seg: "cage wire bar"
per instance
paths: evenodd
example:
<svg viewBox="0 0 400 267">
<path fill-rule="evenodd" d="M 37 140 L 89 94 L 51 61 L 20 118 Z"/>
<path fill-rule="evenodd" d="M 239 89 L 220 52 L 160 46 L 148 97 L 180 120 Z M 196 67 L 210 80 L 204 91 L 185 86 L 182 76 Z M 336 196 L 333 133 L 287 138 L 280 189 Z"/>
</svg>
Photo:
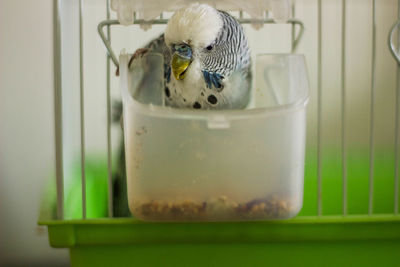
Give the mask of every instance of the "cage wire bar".
<svg viewBox="0 0 400 267">
<path fill-rule="evenodd" d="M 295 26 L 293 23 L 291 26 L 291 50 L 293 53 L 295 46 L 294 48 L 295 42 Z M 291 18 L 294 19 L 296 10 L 295 9 L 295 5 L 296 4 L 292 3 L 291 8 Z"/>
<path fill-rule="evenodd" d="M 342 96 L 341 103 L 341 137 L 342 141 L 341 145 L 342 163 L 342 214 L 347 216 L 347 166 L 346 133 L 346 70 L 345 66 L 346 62 L 346 0 L 342 0 L 341 38 L 341 92 Z M 317 57 L 317 68 L 318 70 L 317 77 L 317 136 L 317 215 L 322 216 L 322 147 L 321 143 L 322 121 L 322 5 L 321 0 L 318 0 L 317 6 L 318 18 L 317 40 L 318 44 Z M 376 42 L 376 1 L 372 0 L 372 51 L 371 74 L 371 83 L 370 136 L 369 147 L 370 145 L 369 164 L 370 164 L 369 175 L 368 213 L 372 216 L 373 210 L 373 182 L 374 178 L 373 174 L 374 170 L 374 114 L 375 98 Z"/>
<path fill-rule="evenodd" d="M 370 145 L 369 163 L 370 167 L 369 172 L 369 201 L 368 212 L 371 216 L 373 212 L 373 198 L 374 186 L 373 188 L 374 180 L 374 138 L 375 112 L 375 87 L 376 65 L 376 0 L 372 0 L 372 49 L 371 54 L 372 52 L 371 67 L 371 87 L 370 120 L 370 142 L 369 147 Z"/>
<path fill-rule="evenodd" d="M 342 0 L 342 9 L 341 32 L 341 95 L 341 139 L 342 167 L 342 215 L 345 216 L 347 215 L 347 166 L 346 133 L 346 74 L 346 70 L 345 66 L 346 62 L 346 0 Z"/>
<path fill-rule="evenodd" d="M 61 0 L 54 0 L 54 42 L 55 46 L 54 57 L 54 87 L 55 135 L 57 203 L 57 218 L 61 221 L 64 217 L 63 137 L 62 92 L 61 80 L 62 76 L 61 65 Z M 108 206 L 108 217 L 113 217 L 112 155 L 111 130 L 111 100 L 110 89 L 111 85 L 110 68 L 111 60 L 117 68 L 119 63 L 111 47 L 111 26 L 120 24 L 118 20 L 110 20 L 110 0 L 106 0 L 106 19 L 98 24 L 98 32 L 107 50 L 106 63 L 107 127 L 107 162 Z M 341 148 L 342 180 L 342 215 L 347 216 L 347 153 L 346 130 L 346 8 L 346 0 L 342 0 L 341 33 L 341 68 L 340 72 L 341 80 Z M 317 33 L 317 71 L 317 171 L 317 216 L 323 215 L 322 190 L 322 138 L 321 134 L 322 126 L 322 0 L 317 0 L 317 20 L 318 24 Z M 371 100 L 370 104 L 369 175 L 368 214 L 373 215 L 374 151 L 375 100 L 376 74 L 376 0 L 372 0 L 372 50 L 370 92 Z M 399 169 L 398 162 L 399 158 L 400 108 L 400 60 L 398 56 L 400 40 L 400 33 L 398 37 L 398 48 L 394 47 L 391 38 L 395 30 L 399 31 L 400 19 L 400 0 L 398 0 L 398 21 L 394 24 L 389 36 L 389 46 L 397 62 L 396 102 L 395 107 L 395 142 L 394 183 L 394 214 L 398 214 L 399 186 Z M 81 170 L 82 192 L 82 218 L 86 218 L 85 142 L 84 99 L 83 23 L 83 0 L 79 0 L 79 39 L 80 91 Z M 292 52 L 295 52 L 304 32 L 304 26 L 301 20 L 295 19 L 295 3 L 291 6 L 293 16 L 286 22 L 292 24 L 291 31 Z M 147 22 L 135 17 L 134 24 L 148 23 L 153 24 L 165 24 L 169 21 L 163 18 L 162 12 L 159 18 Z M 243 11 L 239 11 L 239 23 L 248 24 L 254 20 L 243 18 Z M 274 19 L 268 18 L 268 11 L 261 23 L 268 24 L 275 23 Z M 107 34 L 103 32 L 103 27 L 107 27 Z M 296 35 L 296 25 L 300 27 Z"/>
<path fill-rule="evenodd" d="M 320 216 L 322 215 L 322 170 L 321 166 L 322 162 L 322 158 L 321 149 L 322 149 L 321 142 L 322 117 L 322 5 L 321 0 L 318 0 L 318 52 L 317 50 L 318 56 L 318 60 L 317 64 L 318 72 L 317 91 L 318 89 L 317 98 L 318 96 L 317 103 L 317 215 Z"/>
<path fill-rule="evenodd" d="M 63 137 L 62 130 L 63 132 L 62 107 L 62 91 L 61 82 L 62 78 L 61 63 L 61 20 L 60 16 L 61 12 L 60 10 L 61 6 L 58 0 L 53 1 L 54 22 L 53 20 L 54 46 L 53 56 L 54 82 L 54 114 L 55 136 L 55 153 L 56 181 L 57 203 L 57 219 L 62 220 L 64 217 L 64 192 L 63 173 L 64 169 L 63 164 Z"/>
<path fill-rule="evenodd" d="M 399 167 L 398 163 L 399 157 L 399 128 L 400 124 L 399 120 L 400 102 L 400 62 L 398 58 L 394 52 L 393 55 L 396 60 L 397 65 L 396 90 L 395 124 L 395 149 L 394 154 L 395 152 L 394 159 L 395 157 L 394 176 L 394 214 L 398 214 L 399 210 L 398 206 L 399 196 Z M 398 21 L 393 27 L 394 30 L 395 25 L 398 29 L 398 24 L 400 21 L 400 0 L 398 0 Z M 398 35 L 397 52 L 400 53 L 400 31 L 397 29 Z M 389 45 L 391 49 L 391 53 L 396 48 L 390 45 L 391 41 L 391 37 L 393 29 L 389 37 Z"/>
<path fill-rule="evenodd" d="M 399 157 L 399 129 L 400 121 L 399 123 L 400 99 L 400 68 L 399 66 L 400 62 L 397 62 L 397 82 L 396 87 L 397 85 L 396 92 L 396 111 L 395 118 L 396 122 L 395 131 L 395 186 L 394 193 L 395 201 L 394 210 L 395 214 L 398 214 L 399 210 L 398 206 L 399 198 L 399 167 L 398 163 Z M 398 30 L 398 52 L 400 52 L 400 33 Z M 398 18 L 400 21 L 400 0 L 398 2 Z"/>
<path fill-rule="evenodd" d="M 85 162 L 85 123 L 84 100 L 84 66 L 83 55 L 84 57 L 83 50 L 83 0 L 79 0 L 79 47 L 80 81 L 80 115 L 81 147 L 81 169 L 82 191 L 82 218 L 86 220 L 86 183 Z"/>
<path fill-rule="evenodd" d="M 113 217 L 113 197 L 112 174 L 112 154 L 111 131 L 111 95 L 110 90 L 111 86 L 110 71 L 110 57 L 107 53 L 106 60 L 106 66 L 107 78 L 106 82 L 107 82 L 106 88 L 107 102 L 107 160 L 108 182 L 108 217 Z M 106 16 L 109 21 L 110 18 L 110 0 L 106 0 Z M 110 25 L 107 25 L 107 39 L 111 44 L 111 38 Z"/>
<path fill-rule="evenodd" d="M 399 30 L 400 22 L 400 0 L 398 0 L 398 8 L 397 21 L 393 25 L 389 32 L 388 43 L 389 49 L 392 55 L 396 62 L 397 70 L 396 74 L 395 107 L 395 127 L 394 132 L 395 136 L 394 159 L 394 214 L 397 215 L 399 211 L 399 177 L 399 148 L 400 118 L 400 64 L 400 56 L 399 58 L 400 50 L 400 28 Z M 397 48 L 395 45 L 393 37 L 397 29 Z"/>
</svg>

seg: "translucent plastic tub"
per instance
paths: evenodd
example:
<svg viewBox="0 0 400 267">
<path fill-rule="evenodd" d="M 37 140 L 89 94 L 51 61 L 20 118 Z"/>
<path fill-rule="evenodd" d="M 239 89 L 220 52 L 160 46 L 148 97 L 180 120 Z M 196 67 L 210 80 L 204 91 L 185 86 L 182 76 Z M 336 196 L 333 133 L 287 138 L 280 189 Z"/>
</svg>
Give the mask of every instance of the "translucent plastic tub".
<svg viewBox="0 0 400 267">
<path fill-rule="evenodd" d="M 150 68 L 127 68 L 128 54 L 120 57 L 121 82 L 123 103 L 128 195 L 130 211 L 138 218 L 151 221 L 225 221 L 279 219 L 290 218 L 296 215 L 302 207 L 305 145 L 306 105 L 308 100 L 308 82 L 304 59 L 302 55 L 260 55 L 256 57 L 255 89 L 251 108 L 244 110 L 226 110 L 212 111 L 175 109 L 163 106 L 162 63 L 156 63 L 161 57 L 155 54 L 151 54 L 141 60 L 147 61 Z"/>
</svg>

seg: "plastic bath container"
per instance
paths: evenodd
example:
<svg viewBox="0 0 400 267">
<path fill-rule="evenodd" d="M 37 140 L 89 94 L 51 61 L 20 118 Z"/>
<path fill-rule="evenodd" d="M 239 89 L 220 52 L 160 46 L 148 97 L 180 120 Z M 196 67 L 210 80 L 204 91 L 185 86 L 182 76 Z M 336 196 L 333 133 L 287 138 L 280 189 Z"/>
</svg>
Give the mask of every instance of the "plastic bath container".
<svg viewBox="0 0 400 267">
<path fill-rule="evenodd" d="M 244 110 L 198 110 L 176 109 L 163 106 L 162 64 L 161 55 L 150 54 L 141 59 L 146 64 L 128 69 L 129 55 L 120 56 L 121 85 L 123 104 L 128 197 L 130 210 L 139 219 L 150 221 L 228 221 L 282 219 L 294 217 L 302 208 L 305 146 L 306 106 L 308 99 L 308 80 L 303 56 L 286 54 L 257 56 L 254 77 L 254 92 L 251 107 Z"/>
</svg>

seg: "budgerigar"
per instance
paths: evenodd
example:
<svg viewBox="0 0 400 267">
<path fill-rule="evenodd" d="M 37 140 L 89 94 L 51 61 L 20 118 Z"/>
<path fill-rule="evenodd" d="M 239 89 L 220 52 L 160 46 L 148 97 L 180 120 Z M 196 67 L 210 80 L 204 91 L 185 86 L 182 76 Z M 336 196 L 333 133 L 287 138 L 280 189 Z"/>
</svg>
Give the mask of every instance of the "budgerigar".
<svg viewBox="0 0 400 267">
<path fill-rule="evenodd" d="M 236 19 L 226 12 L 217 10 L 205 4 L 192 4 L 175 12 L 168 23 L 165 33 L 147 45 L 144 51 L 158 52 L 164 54 L 165 80 L 165 101 L 168 106 L 183 108 L 206 109 L 241 109 L 246 107 L 249 101 L 251 84 L 251 71 L 250 52 L 246 36 L 242 27 Z"/>
<path fill-rule="evenodd" d="M 164 56 L 164 71 L 165 83 L 164 92 L 166 105 L 178 108 L 203 109 L 245 109 L 249 103 L 251 91 L 251 67 L 250 52 L 246 36 L 242 27 L 236 19 L 226 12 L 217 10 L 209 5 L 201 4 L 192 4 L 175 12 L 168 22 L 166 32 L 138 51 L 133 55 L 131 61 L 149 51 L 159 53 Z M 126 178 L 124 153 L 122 144 L 119 162 L 119 170 L 116 176 L 114 190 L 114 208 L 115 216 L 125 216 L 129 215 L 126 193 Z"/>
</svg>

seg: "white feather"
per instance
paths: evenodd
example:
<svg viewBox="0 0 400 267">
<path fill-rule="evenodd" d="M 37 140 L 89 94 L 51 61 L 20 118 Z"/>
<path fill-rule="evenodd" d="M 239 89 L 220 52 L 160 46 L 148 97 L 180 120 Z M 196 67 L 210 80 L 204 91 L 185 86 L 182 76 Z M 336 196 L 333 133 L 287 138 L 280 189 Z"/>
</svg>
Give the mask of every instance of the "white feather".
<svg viewBox="0 0 400 267">
<path fill-rule="evenodd" d="M 171 94 L 174 102 L 173 106 L 180 107 L 192 107 L 194 102 L 199 100 L 200 93 L 206 85 L 202 75 L 200 63 L 198 59 L 194 59 L 187 71 L 185 79 L 177 81 L 173 75 L 171 75 L 171 79 L 167 86 L 172 89 Z"/>
<path fill-rule="evenodd" d="M 174 43 L 180 43 L 184 42 L 192 46 L 193 51 L 199 48 L 203 48 L 211 44 L 216 38 L 223 25 L 223 23 L 219 15 L 217 10 L 210 6 L 205 4 L 192 4 L 175 12 L 169 21 L 165 33 L 165 39 L 168 46 Z"/>
</svg>

